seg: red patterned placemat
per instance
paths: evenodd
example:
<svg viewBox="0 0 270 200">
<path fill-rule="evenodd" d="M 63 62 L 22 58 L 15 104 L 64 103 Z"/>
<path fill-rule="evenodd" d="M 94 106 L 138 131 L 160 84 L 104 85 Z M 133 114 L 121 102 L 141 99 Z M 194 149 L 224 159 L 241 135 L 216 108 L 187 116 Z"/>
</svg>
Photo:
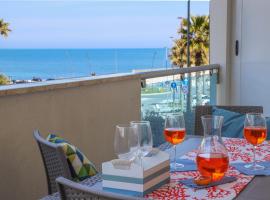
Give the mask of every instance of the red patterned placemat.
<svg viewBox="0 0 270 200">
<path fill-rule="evenodd" d="M 245 162 L 252 162 L 253 160 L 253 146 L 246 141 L 245 139 L 233 138 L 222 138 L 225 145 L 228 151 L 230 160 L 230 163 Z M 265 141 L 265 142 L 257 147 L 256 154 L 256 159 L 262 161 L 270 161 L 270 141 Z M 197 150 L 194 150 L 181 157 L 187 159 L 195 160 L 197 152 Z"/>
<path fill-rule="evenodd" d="M 210 199 L 221 200 L 230 200 L 236 197 L 247 184 L 252 180 L 254 176 L 248 176 L 240 173 L 231 166 L 226 174 L 228 176 L 235 176 L 237 179 L 237 181 L 230 183 L 225 184 L 204 189 L 197 190 L 183 185 L 178 181 L 181 180 L 186 179 L 198 176 L 200 174 L 194 171 L 184 172 L 177 172 L 171 173 L 171 178 L 170 183 L 165 185 L 149 194 L 144 197 L 151 199 L 171 199 L 206 200 Z M 224 143 L 229 152 L 230 162 L 251 162 L 253 157 L 253 147 L 247 143 L 245 139 L 231 138 L 223 138 Z M 265 142 L 258 147 L 256 152 L 256 156 L 259 160 L 266 161 L 270 161 L 270 157 L 269 153 L 270 149 L 270 142 Z M 195 160 L 196 156 L 196 149 L 186 154 L 183 158 Z"/>
<path fill-rule="evenodd" d="M 252 180 L 253 176 L 248 176 L 241 174 L 236 170 L 231 168 L 226 175 L 233 176 L 237 176 L 237 181 L 230 183 L 225 184 L 204 189 L 197 190 L 192 188 L 189 188 L 180 183 L 179 184 L 179 180 L 187 179 L 189 178 L 199 176 L 198 172 L 193 171 L 187 172 L 177 172 L 171 173 L 171 178 L 170 183 L 165 185 L 151 193 L 146 196 L 146 198 L 153 199 L 180 199 L 185 200 L 183 199 L 194 200 L 206 200 L 211 199 L 226 200 L 230 200 L 237 196 L 238 193 Z"/>
</svg>

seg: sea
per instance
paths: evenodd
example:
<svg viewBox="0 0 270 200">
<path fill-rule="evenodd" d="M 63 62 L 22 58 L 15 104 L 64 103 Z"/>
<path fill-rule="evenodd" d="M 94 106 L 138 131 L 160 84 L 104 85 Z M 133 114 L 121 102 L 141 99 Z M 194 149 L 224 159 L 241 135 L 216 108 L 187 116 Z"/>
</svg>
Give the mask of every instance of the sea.
<svg viewBox="0 0 270 200">
<path fill-rule="evenodd" d="M 99 75 L 130 72 L 137 70 L 164 68 L 170 66 L 170 62 L 168 59 L 168 52 L 167 48 L 145 48 L 143 49 L 0 49 L 0 73 L 2 73 L 14 80 L 29 80 L 33 78 L 40 78 L 44 80 L 49 79 L 56 79 L 76 77 L 81 77 L 95 75 Z"/>
</svg>

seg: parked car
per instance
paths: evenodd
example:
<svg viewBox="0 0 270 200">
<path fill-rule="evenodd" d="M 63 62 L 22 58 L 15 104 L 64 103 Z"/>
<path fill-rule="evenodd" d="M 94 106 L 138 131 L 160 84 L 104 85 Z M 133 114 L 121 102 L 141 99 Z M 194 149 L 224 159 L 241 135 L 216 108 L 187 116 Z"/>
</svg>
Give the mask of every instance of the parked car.
<svg viewBox="0 0 270 200">
<path fill-rule="evenodd" d="M 209 105 L 210 103 L 210 97 L 206 95 L 201 95 L 201 105 Z M 194 107 L 197 105 L 197 98 L 195 94 L 192 98 L 191 106 Z"/>
<path fill-rule="evenodd" d="M 206 95 L 202 95 L 202 105 L 209 105 L 210 103 L 210 97 Z"/>
</svg>

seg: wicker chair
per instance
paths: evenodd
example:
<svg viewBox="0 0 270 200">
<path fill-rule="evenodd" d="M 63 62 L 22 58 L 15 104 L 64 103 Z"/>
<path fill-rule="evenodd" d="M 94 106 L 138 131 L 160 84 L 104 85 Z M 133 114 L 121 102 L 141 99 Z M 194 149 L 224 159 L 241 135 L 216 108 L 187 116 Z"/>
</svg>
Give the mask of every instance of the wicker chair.
<svg viewBox="0 0 270 200">
<path fill-rule="evenodd" d="M 128 196 L 115 193 L 107 192 L 99 190 L 95 190 L 87 186 L 72 181 L 62 177 L 60 177 L 56 179 L 56 180 L 60 194 L 61 200 L 112 200 L 136 200 L 141 199 L 143 198 Z"/>
<path fill-rule="evenodd" d="M 56 178 L 60 176 L 62 176 L 71 179 L 71 175 L 66 157 L 62 149 L 59 145 L 48 142 L 48 141 L 41 137 L 38 130 L 34 130 L 34 137 L 38 144 L 41 154 L 47 178 L 48 190 L 48 194 L 51 194 L 57 192 Z"/>
<path fill-rule="evenodd" d="M 213 106 L 206 105 L 208 106 L 196 106 L 195 111 L 195 126 L 194 131 L 195 129 L 195 135 L 203 135 L 203 129 L 201 120 L 201 116 L 206 115 L 211 115 Z M 244 114 L 253 112 L 256 113 L 263 113 L 263 107 L 259 106 L 216 106 L 216 107 L 227 110 Z"/>
</svg>

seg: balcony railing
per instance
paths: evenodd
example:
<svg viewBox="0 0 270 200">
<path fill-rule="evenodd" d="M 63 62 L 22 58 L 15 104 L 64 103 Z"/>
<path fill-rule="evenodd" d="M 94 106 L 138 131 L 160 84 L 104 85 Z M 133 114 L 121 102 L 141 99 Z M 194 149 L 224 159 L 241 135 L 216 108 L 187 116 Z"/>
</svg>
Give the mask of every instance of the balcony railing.
<svg viewBox="0 0 270 200">
<path fill-rule="evenodd" d="M 218 83 L 219 67 L 218 65 L 209 65 L 207 66 L 195 67 L 176 69 L 161 70 L 142 74 L 141 103 L 141 109 L 142 119 L 145 120 L 150 121 L 153 130 L 153 135 L 154 145 L 157 146 L 164 142 L 163 132 L 165 117 L 167 114 L 181 112 L 184 114 L 185 118 L 187 134 L 194 134 L 194 116 L 195 118 L 194 107 L 197 105 L 216 105 L 216 87 Z"/>
</svg>

